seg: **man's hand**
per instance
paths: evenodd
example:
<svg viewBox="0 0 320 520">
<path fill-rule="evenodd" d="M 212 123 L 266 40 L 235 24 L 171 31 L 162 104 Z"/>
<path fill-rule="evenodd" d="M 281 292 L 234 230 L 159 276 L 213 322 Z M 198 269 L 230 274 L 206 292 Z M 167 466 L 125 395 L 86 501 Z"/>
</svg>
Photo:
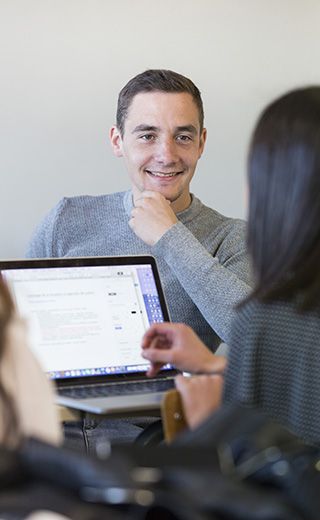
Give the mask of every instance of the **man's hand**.
<svg viewBox="0 0 320 520">
<path fill-rule="evenodd" d="M 168 363 L 173 365 L 180 370 L 195 373 L 204 372 L 208 373 L 215 372 L 223 373 L 226 365 L 226 357 L 214 355 L 204 344 L 189 326 L 182 324 L 167 323 L 161 323 L 153 324 L 145 334 L 142 340 L 142 357 L 150 361 L 150 367 L 148 371 L 148 376 L 154 376 L 160 370 L 162 366 Z"/>
<path fill-rule="evenodd" d="M 135 200 L 135 206 L 131 213 L 131 218 L 129 221 L 129 225 L 136 235 L 147 244 L 152 246 L 155 245 L 165 232 L 173 226 L 178 220 L 170 206 L 170 202 L 163 197 L 160 193 L 152 191 L 144 191 L 139 198 Z"/>
<path fill-rule="evenodd" d="M 223 381 L 223 377 L 219 375 L 205 375 L 189 377 L 184 377 L 180 375 L 177 376 L 175 381 L 177 390 L 178 390 L 181 396 L 183 409 L 185 418 L 190 428 L 193 429 L 200 425 L 205 420 L 219 407 L 222 399 Z"/>
</svg>

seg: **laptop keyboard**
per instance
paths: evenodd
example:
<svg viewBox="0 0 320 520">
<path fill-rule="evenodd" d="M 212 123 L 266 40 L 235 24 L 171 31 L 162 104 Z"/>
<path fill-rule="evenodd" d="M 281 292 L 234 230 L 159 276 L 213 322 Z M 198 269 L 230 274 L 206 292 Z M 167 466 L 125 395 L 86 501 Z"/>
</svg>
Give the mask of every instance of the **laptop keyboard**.
<svg viewBox="0 0 320 520">
<path fill-rule="evenodd" d="M 59 388 L 58 393 L 63 396 L 78 399 L 84 398 L 105 397 L 129 394 L 137 394 L 155 392 L 163 392 L 174 387 L 174 380 L 170 378 L 166 379 L 162 379 L 149 381 L 123 382 L 91 385 L 85 386 L 72 386 L 65 388 Z"/>
</svg>

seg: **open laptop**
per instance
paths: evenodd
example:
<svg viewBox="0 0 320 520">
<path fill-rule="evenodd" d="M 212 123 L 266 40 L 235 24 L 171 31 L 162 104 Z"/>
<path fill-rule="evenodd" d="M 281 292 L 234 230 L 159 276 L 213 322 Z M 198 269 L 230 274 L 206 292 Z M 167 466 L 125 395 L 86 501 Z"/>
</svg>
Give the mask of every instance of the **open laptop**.
<svg viewBox="0 0 320 520">
<path fill-rule="evenodd" d="M 94 257 L 0 261 L 0 273 L 10 288 L 20 314 L 27 319 L 30 345 L 50 378 L 55 382 L 57 389 L 57 402 L 65 406 L 88 412 L 101 414 L 131 412 L 159 409 L 164 391 L 173 387 L 173 379 L 177 372 L 167 365 L 156 377 L 150 379 L 146 375 L 148 364 L 141 356 L 141 338 L 151 323 L 169 321 L 169 316 L 155 260 L 152 256 L 126 256 L 122 257 Z"/>
</svg>

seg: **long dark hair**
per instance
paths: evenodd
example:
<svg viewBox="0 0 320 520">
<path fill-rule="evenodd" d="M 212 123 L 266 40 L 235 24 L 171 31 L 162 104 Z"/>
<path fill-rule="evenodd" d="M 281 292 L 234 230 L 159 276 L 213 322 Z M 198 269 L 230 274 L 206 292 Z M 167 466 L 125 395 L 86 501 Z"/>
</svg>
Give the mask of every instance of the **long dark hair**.
<svg viewBox="0 0 320 520">
<path fill-rule="evenodd" d="M 301 309 L 313 308 L 319 306 L 320 286 L 320 87 L 314 86 L 293 91 L 279 98 L 265 109 L 258 122 L 251 141 L 248 164 L 248 176 L 250 197 L 248 223 L 248 246 L 252 259 L 256 282 L 254 291 L 249 299 L 254 298 L 264 301 L 298 298 Z"/>
<path fill-rule="evenodd" d="M 1 419 L 3 423 L 3 442 L 10 442 L 12 445 L 12 441 L 16 439 L 18 430 L 18 421 L 14 403 L 0 379 L 0 405 L 2 409 Z M 14 305 L 8 289 L 0 274 L 0 363 L 2 363 L 5 351 L 7 347 L 7 332 L 8 326 L 14 315 Z"/>
</svg>

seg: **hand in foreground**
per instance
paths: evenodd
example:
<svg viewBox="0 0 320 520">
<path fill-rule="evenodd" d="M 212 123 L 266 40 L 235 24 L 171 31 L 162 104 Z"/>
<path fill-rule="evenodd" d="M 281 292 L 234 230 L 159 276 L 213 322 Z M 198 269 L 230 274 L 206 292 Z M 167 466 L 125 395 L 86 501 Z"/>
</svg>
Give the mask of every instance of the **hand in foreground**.
<svg viewBox="0 0 320 520">
<path fill-rule="evenodd" d="M 189 427 L 193 429 L 200 425 L 205 420 L 220 406 L 222 397 L 223 381 L 223 377 L 220 375 L 203 375 L 188 377 L 180 375 L 176 377 L 176 387 L 181 396 L 183 409 L 186 421 Z"/>
<path fill-rule="evenodd" d="M 129 221 L 129 225 L 136 235 L 147 244 L 153 246 L 169 228 L 173 226 L 178 220 L 175 214 L 171 208 L 170 203 L 164 196 L 157 192 L 151 191 L 143 191 L 140 197 L 135 200 L 135 206 L 131 213 L 131 218 Z"/>
<path fill-rule="evenodd" d="M 169 363 L 175 366 L 178 370 L 196 373 L 201 372 L 223 372 L 226 365 L 226 358 L 223 356 L 216 356 L 209 350 L 189 326 L 183 324 L 169 323 L 163 323 L 153 324 L 145 334 L 142 340 L 142 357 L 150 361 L 150 367 L 147 373 L 150 377 L 156 375 L 163 365 Z"/>
</svg>

